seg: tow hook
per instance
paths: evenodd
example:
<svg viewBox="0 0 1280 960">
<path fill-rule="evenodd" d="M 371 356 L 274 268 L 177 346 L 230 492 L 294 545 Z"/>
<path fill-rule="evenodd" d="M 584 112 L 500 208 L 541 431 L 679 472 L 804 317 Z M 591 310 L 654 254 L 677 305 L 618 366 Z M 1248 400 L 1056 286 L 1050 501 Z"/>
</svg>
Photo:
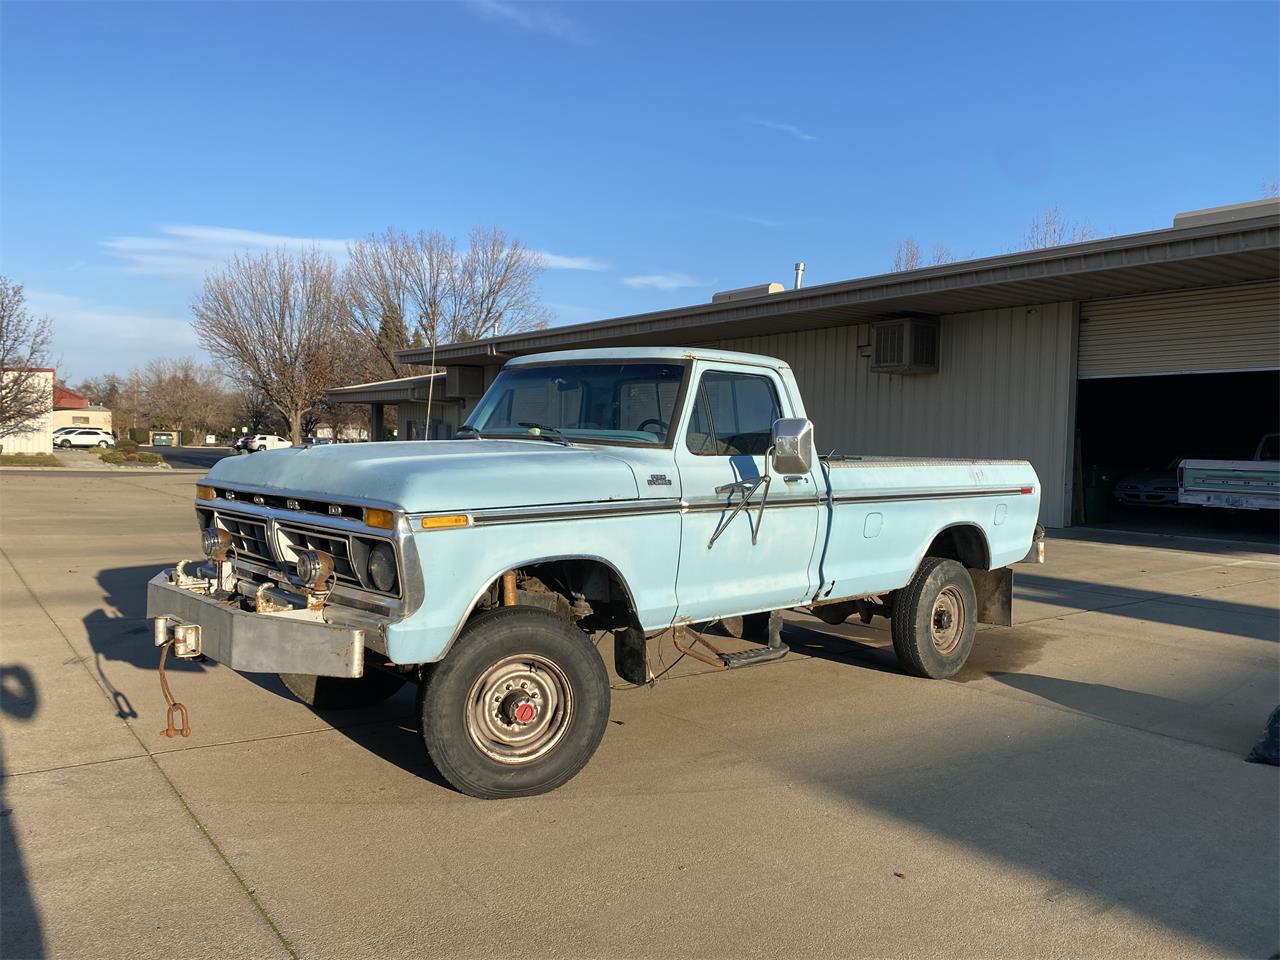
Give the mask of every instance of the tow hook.
<svg viewBox="0 0 1280 960">
<path fill-rule="evenodd" d="M 159 676 L 162 692 L 168 706 L 167 715 L 167 725 L 163 733 L 169 738 L 173 738 L 179 734 L 184 737 L 190 737 L 190 730 L 188 712 L 184 704 L 176 701 L 170 690 L 165 671 L 165 663 L 170 649 L 178 641 L 176 636 L 167 640 L 162 647 L 158 668 Z M 179 728 L 175 723 L 175 717 L 180 718 L 181 724 Z"/>
<path fill-rule="evenodd" d="M 169 617 L 156 617 L 154 623 L 155 643 L 161 650 L 158 671 L 162 692 L 168 707 L 166 728 L 163 732 L 169 739 L 179 735 L 186 737 L 191 736 L 187 708 L 172 696 L 165 670 L 166 661 L 171 648 L 175 657 L 190 659 L 201 656 L 200 625 L 174 623 L 171 629 Z"/>
</svg>

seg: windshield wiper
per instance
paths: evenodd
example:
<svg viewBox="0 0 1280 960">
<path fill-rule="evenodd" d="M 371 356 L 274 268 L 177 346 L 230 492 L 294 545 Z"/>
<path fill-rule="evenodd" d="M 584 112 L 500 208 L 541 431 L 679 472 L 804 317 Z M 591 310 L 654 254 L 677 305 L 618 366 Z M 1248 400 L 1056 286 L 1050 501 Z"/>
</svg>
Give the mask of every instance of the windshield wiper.
<svg viewBox="0 0 1280 960">
<path fill-rule="evenodd" d="M 564 437 L 562 433 L 558 428 L 550 427 L 531 421 L 520 421 L 517 425 L 533 430 L 546 431 L 545 435 L 542 433 L 530 434 L 533 438 L 544 439 L 567 446 L 571 446 L 570 441 Z"/>
<path fill-rule="evenodd" d="M 465 424 L 457 428 L 457 434 L 460 435 L 465 431 L 477 439 L 483 439 L 479 430 L 472 426 Z"/>
</svg>

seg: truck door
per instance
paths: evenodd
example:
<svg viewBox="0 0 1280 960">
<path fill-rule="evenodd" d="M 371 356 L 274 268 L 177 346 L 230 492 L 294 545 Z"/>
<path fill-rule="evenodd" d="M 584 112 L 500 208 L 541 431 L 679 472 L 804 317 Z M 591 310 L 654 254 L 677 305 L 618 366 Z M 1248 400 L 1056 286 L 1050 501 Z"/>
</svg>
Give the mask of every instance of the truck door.
<svg viewBox="0 0 1280 960">
<path fill-rule="evenodd" d="M 677 584 L 677 620 L 694 621 L 788 607 L 805 602 L 811 593 L 809 569 L 817 534 L 819 496 L 813 476 L 770 476 L 766 482 L 766 457 L 774 420 L 792 413 L 780 400 L 787 392 L 776 372 L 763 367 L 697 364 L 684 415 L 684 430 L 676 439 L 675 452 L 685 506 L 681 529 L 681 548 Z M 734 516 L 733 511 L 746 497 L 747 505 Z"/>
</svg>

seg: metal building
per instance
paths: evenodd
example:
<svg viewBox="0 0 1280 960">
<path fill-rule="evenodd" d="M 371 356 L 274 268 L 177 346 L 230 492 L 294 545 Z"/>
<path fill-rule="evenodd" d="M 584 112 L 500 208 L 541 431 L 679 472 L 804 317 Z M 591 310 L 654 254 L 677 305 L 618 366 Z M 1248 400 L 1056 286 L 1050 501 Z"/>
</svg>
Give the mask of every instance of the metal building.
<svg viewBox="0 0 1280 960">
<path fill-rule="evenodd" d="M 1280 388 L 1280 201 L 1263 201 L 1179 215 L 1168 229 L 789 290 L 774 284 L 689 307 L 440 346 L 434 356 L 454 388 L 445 392 L 460 423 L 507 357 L 582 346 L 709 345 L 774 355 L 790 363 L 804 392 L 820 448 L 867 454 L 1025 457 L 1033 463 L 1043 483 L 1042 520 L 1053 527 L 1083 519 L 1082 485 L 1109 459 L 1141 456 L 1154 461 L 1244 448 L 1244 437 L 1275 430 Z M 409 363 L 430 365 L 430 350 L 409 350 L 400 356 Z"/>
</svg>

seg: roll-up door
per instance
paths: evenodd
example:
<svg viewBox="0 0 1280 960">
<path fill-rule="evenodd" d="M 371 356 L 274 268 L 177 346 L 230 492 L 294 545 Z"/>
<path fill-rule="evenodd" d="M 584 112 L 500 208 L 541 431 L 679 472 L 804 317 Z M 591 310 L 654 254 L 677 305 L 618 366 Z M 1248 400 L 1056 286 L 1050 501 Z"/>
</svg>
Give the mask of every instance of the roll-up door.
<svg viewBox="0 0 1280 960">
<path fill-rule="evenodd" d="M 1082 379 L 1095 378 L 1280 369 L 1280 281 L 1270 280 L 1230 286 L 1085 302 L 1081 304 L 1078 361 L 1078 376 Z"/>
</svg>

